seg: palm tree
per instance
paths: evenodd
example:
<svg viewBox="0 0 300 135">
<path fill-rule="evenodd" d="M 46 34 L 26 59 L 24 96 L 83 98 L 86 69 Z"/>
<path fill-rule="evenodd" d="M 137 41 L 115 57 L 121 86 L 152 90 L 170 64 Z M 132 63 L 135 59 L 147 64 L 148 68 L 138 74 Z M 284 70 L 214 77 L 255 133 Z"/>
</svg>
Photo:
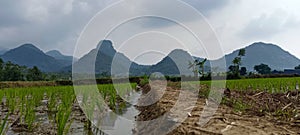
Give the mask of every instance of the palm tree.
<svg viewBox="0 0 300 135">
<path fill-rule="evenodd" d="M 237 57 L 234 58 L 232 62 L 234 67 L 234 70 L 233 71 L 235 75 L 239 76 L 239 67 L 240 67 L 242 63 L 241 62 L 243 56 L 245 56 L 245 51 L 246 53 L 245 49 L 240 49 Z"/>
<path fill-rule="evenodd" d="M 198 71 L 196 67 L 196 60 L 193 62 L 189 61 L 189 65 L 188 69 L 192 69 L 193 74 L 194 72 L 194 77 L 198 78 Z"/>
<path fill-rule="evenodd" d="M 199 67 L 200 69 L 201 67 L 201 73 L 199 72 L 202 76 L 203 78 L 204 76 L 204 65 L 207 60 L 206 58 L 202 61 L 197 63 L 197 64 Z"/>
<path fill-rule="evenodd" d="M 198 73 L 202 75 L 203 78 L 204 74 L 204 67 L 206 61 L 207 61 L 206 57 L 203 61 L 196 60 L 193 62 L 189 61 L 189 69 L 193 69 L 192 70 L 194 74 L 194 76 L 198 78 Z M 200 70 L 201 68 L 201 72 Z"/>
</svg>

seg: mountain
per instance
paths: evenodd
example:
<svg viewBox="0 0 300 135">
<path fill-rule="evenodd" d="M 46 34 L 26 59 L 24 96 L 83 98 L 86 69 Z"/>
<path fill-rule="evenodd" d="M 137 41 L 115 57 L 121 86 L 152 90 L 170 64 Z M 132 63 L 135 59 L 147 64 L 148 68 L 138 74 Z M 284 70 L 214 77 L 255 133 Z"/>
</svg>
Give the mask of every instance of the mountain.
<svg viewBox="0 0 300 135">
<path fill-rule="evenodd" d="M 0 50 L 0 55 L 2 55 L 6 52 L 8 51 L 6 50 Z"/>
<path fill-rule="evenodd" d="M 0 47 L 0 55 L 3 55 L 6 51 L 7 53 L 8 49 L 3 47 Z"/>
<path fill-rule="evenodd" d="M 90 70 L 93 69 L 93 65 L 95 68 L 95 73 L 106 73 L 109 75 L 112 71 L 115 76 L 123 76 L 129 73 L 133 76 L 143 74 L 143 72 L 146 72 L 147 66 L 145 66 L 139 65 L 133 62 L 123 54 L 118 52 L 114 49 L 111 41 L 107 40 L 104 40 L 99 42 L 98 46 L 87 54 L 85 55 L 76 62 L 73 64 L 74 70 L 78 73 L 92 73 L 94 72 Z M 71 66 L 64 68 L 64 71 L 71 71 L 72 67 Z M 113 67 L 111 66 L 114 65 Z"/>
<path fill-rule="evenodd" d="M 180 49 L 175 49 L 164 58 L 156 64 L 152 65 L 140 65 L 132 61 L 123 54 L 116 51 L 113 46 L 112 42 L 108 40 L 104 40 L 99 42 L 96 48 L 92 50 L 73 64 L 78 73 L 92 73 L 91 69 L 95 65 L 95 73 L 104 73 L 108 75 L 112 72 L 116 76 L 122 76 L 126 75 L 137 76 L 156 72 L 160 72 L 165 75 L 192 75 L 191 69 L 188 69 L 189 61 L 193 61 L 195 59 L 203 60 L 203 58 L 192 57 L 188 52 Z M 10 61 L 17 64 L 29 67 L 38 66 L 42 71 L 47 72 L 72 71 L 72 56 L 66 56 L 55 50 L 45 53 L 33 45 L 31 44 L 25 44 L 13 49 L 5 52 L 4 54 L 0 56 L 4 61 Z M 254 71 L 253 66 L 263 63 L 268 65 L 273 69 L 280 70 L 293 68 L 300 64 L 300 60 L 288 52 L 276 45 L 258 42 L 245 47 L 246 54 L 242 59 L 242 66 L 246 67 L 248 71 Z M 229 54 L 225 55 L 226 65 L 226 71 L 232 63 L 232 61 L 238 54 L 238 50 L 237 50 Z M 210 62 L 216 62 L 221 60 L 217 60 L 208 60 L 204 65 L 207 72 L 210 68 Z M 215 67 L 222 67 L 220 65 Z"/>
<path fill-rule="evenodd" d="M 12 49 L 0 56 L 4 61 L 10 61 L 16 64 L 29 67 L 37 66 L 39 69 L 45 72 L 56 72 L 60 70 L 63 66 L 63 64 L 54 58 L 45 54 L 45 53 L 33 45 L 31 44 L 25 44 L 13 49 Z"/>
<path fill-rule="evenodd" d="M 47 55 L 52 57 L 58 60 L 65 65 L 62 66 L 67 66 L 72 65 L 73 61 L 73 57 L 72 56 L 68 56 L 64 55 L 58 51 L 57 50 L 54 50 L 46 52 Z M 74 57 L 74 61 L 77 61 L 76 57 L 75 59 Z"/>
<path fill-rule="evenodd" d="M 159 62 L 153 65 L 139 65 L 136 63 L 131 61 L 123 54 L 118 52 L 114 49 L 111 41 L 107 40 L 102 40 L 98 45 L 96 49 L 94 49 L 80 59 L 74 64 L 78 72 L 90 73 L 91 66 L 95 66 L 95 73 L 101 73 L 105 72 L 110 74 L 112 68 L 114 75 L 123 75 L 127 73 L 128 68 L 130 75 L 134 76 L 148 74 L 156 72 L 159 72 L 165 75 L 194 75 L 189 68 L 189 61 L 193 61 L 195 59 L 201 60 L 202 62 L 203 58 L 193 57 L 187 52 L 183 50 L 179 49 L 175 49 Z M 273 69 L 282 70 L 288 68 L 292 68 L 300 64 L 300 60 L 286 51 L 276 45 L 257 42 L 245 48 L 246 50 L 246 55 L 242 59 L 242 66 L 245 66 L 249 71 L 253 71 L 254 66 L 262 63 L 267 64 Z M 228 69 L 231 64 L 233 59 L 238 55 L 238 50 L 237 50 L 225 56 L 226 64 L 226 69 L 223 69 L 223 71 Z M 216 60 L 208 60 L 205 64 L 205 72 L 209 71 L 210 67 L 210 62 L 216 62 L 217 67 L 221 59 Z M 219 65 L 219 70 L 222 71 L 221 66 L 223 65 Z M 116 66 L 112 67 L 112 63 L 115 63 Z M 67 69 L 70 71 L 71 67 L 70 65 Z M 96 62 L 92 62 L 94 58 Z"/>
<path fill-rule="evenodd" d="M 150 70 L 153 74 L 155 72 L 159 72 L 165 75 L 193 75 L 192 71 L 193 70 L 189 69 L 189 64 L 190 60 L 192 62 L 194 59 L 189 53 L 183 50 L 179 49 L 175 49 L 164 58 L 163 59 L 163 60 L 154 65 L 153 64 L 150 68 Z"/>
<path fill-rule="evenodd" d="M 63 60 L 67 60 L 72 61 L 73 59 L 73 57 L 71 56 L 67 56 L 62 54 L 58 51 L 57 50 L 54 50 L 46 52 L 46 54 L 57 59 Z"/>
<path fill-rule="evenodd" d="M 189 75 L 194 75 L 188 67 L 189 61 L 193 61 L 192 56 L 188 52 L 178 49 L 173 51 L 166 57 L 161 61 L 154 65 L 140 65 L 132 61 L 123 54 L 118 52 L 114 49 L 111 41 L 107 40 L 102 40 L 98 45 L 96 49 L 94 49 L 74 63 L 74 67 L 78 73 L 91 73 L 92 66 L 95 66 L 95 73 L 103 73 L 105 72 L 109 74 L 112 72 L 114 76 L 122 76 L 127 75 L 128 72 L 130 76 L 138 76 L 146 74 L 154 73 L 155 72 L 159 72 L 165 75 L 176 75 L 180 74 Z M 71 66 L 66 69 L 71 70 Z"/>
<path fill-rule="evenodd" d="M 300 64 L 300 60 L 296 57 L 278 46 L 273 44 L 269 44 L 261 42 L 256 42 L 245 48 L 246 52 L 246 54 L 242 59 L 242 66 L 246 67 L 248 71 L 254 71 L 253 67 L 262 63 L 269 65 L 273 71 L 275 69 L 277 70 L 281 70 L 293 68 L 298 65 Z M 231 64 L 233 59 L 238 55 L 239 50 L 237 50 L 225 56 L 227 67 Z"/>
</svg>

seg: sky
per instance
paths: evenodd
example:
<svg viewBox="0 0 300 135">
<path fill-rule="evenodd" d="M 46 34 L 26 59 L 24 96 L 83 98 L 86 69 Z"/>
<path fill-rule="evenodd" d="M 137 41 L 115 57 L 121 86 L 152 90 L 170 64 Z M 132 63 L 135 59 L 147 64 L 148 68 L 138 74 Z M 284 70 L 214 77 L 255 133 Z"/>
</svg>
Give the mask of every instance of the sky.
<svg viewBox="0 0 300 135">
<path fill-rule="evenodd" d="M 13 48 L 25 43 L 32 43 L 45 52 L 51 50 L 58 50 L 65 54 L 80 57 L 87 53 L 98 45 L 93 44 L 83 48 L 76 48 L 76 44 L 80 36 L 91 20 L 92 19 L 97 20 L 98 26 L 91 27 L 97 29 L 99 25 L 104 25 L 118 17 L 123 17 L 128 15 L 145 13 L 162 14 L 170 16 L 181 16 L 184 18 L 183 22 L 195 29 L 191 29 L 192 31 L 198 28 L 204 29 L 204 32 L 209 31 L 206 35 L 202 35 L 201 42 L 206 43 L 195 47 L 196 40 L 189 36 L 186 30 L 182 29 L 178 24 L 158 18 L 149 18 L 139 19 L 123 25 L 108 35 L 108 39 L 110 39 L 114 42 L 114 46 L 118 51 L 122 52 L 131 59 L 138 61 L 142 59 L 148 59 L 148 63 L 153 63 L 157 61 L 174 49 L 187 47 L 189 52 L 196 56 L 207 57 L 213 59 L 223 56 L 219 53 L 210 55 L 213 49 L 208 46 L 216 43 L 217 38 L 224 53 L 227 54 L 237 49 L 242 48 L 256 42 L 263 42 L 276 44 L 300 59 L 300 37 L 300 0 L 190 0 L 182 0 L 187 4 L 195 9 L 203 15 L 203 18 L 196 17 L 180 9 L 174 10 L 174 3 L 159 1 L 161 5 L 153 9 L 150 0 L 128 0 L 127 4 L 124 10 L 118 14 L 111 13 L 103 18 L 96 19 L 97 13 L 106 9 L 121 1 L 115 0 L 44 0 L 6 1 L 2 0 L 0 3 L 0 48 Z M 209 25 L 212 31 L 206 30 Z M 187 41 L 189 45 L 182 47 Z"/>
</svg>

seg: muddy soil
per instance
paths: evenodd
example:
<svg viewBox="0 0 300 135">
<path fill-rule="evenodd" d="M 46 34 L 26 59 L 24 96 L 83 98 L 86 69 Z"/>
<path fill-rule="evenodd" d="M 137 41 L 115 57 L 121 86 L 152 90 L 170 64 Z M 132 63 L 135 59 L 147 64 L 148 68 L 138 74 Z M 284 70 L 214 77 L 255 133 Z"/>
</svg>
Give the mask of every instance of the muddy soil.
<svg viewBox="0 0 300 135">
<path fill-rule="evenodd" d="M 135 129 L 135 134 L 155 135 L 168 133 L 170 135 L 180 135 L 187 134 L 196 135 L 205 134 L 210 135 L 221 134 L 230 135 L 234 134 L 239 135 L 243 134 L 264 135 L 272 134 L 276 135 L 283 134 L 300 134 L 300 121 L 299 117 L 300 109 L 300 100 L 294 92 L 290 92 L 279 94 L 272 94 L 264 92 L 237 92 L 233 90 L 226 90 L 226 96 L 218 108 L 216 112 L 206 124 L 202 126 L 199 121 L 203 112 L 204 108 L 207 103 L 207 99 L 202 96 L 198 96 L 195 106 L 188 103 L 194 98 L 192 95 L 197 94 L 183 89 L 179 89 L 175 87 L 167 87 L 167 90 L 164 92 L 162 97 L 156 103 L 149 106 L 141 107 L 137 107 L 141 113 L 137 116 L 137 120 L 141 121 Z M 142 103 L 146 100 L 155 99 L 155 96 L 161 94 L 159 88 L 161 87 L 158 82 L 156 86 L 151 88 L 149 85 L 144 86 L 143 93 L 145 99 L 141 98 Z M 176 112 L 172 110 L 178 101 L 179 93 L 184 93 L 186 102 L 182 101 L 180 104 L 181 112 Z M 181 121 L 177 118 L 183 118 L 185 116 L 187 117 Z M 191 113 L 187 113 L 187 109 L 191 109 Z"/>
</svg>

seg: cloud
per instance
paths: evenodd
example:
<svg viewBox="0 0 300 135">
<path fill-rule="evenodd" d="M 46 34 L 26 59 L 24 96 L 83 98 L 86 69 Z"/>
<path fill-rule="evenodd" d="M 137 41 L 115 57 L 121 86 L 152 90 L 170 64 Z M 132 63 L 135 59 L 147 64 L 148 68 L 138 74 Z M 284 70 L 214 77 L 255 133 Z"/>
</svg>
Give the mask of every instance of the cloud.
<svg viewBox="0 0 300 135">
<path fill-rule="evenodd" d="M 64 52 L 71 54 L 75 45 L 77 37 L 83 28 L 93 16 L 93 15 L 113 1 L 105 0 L 91 0 L 87 1 L 83 0 L 53 0 L 49 1 L 33 0 L 26 1 L 21 1 L 17 2 L 9 1 L 0 1 L 0 16 L 1 20 L 0 25 L 0 45 L 7 48 L 12 48 L 24 43 L 29 42 L 33 43 L 39 47 L 44 50 L 56 49 L 60 49 L 62 48 Z M 62 46 L 60 45 L 65 44 Z"/>
<path fill-rule="evenodd" d="M 146 1 L 142 1 L 138 6 L 137 5 L 135 10 L 137 11 L 141 11 L 146 10 L 155 14 L 162 14 L 168 16 L 173 16 L 175 15 L 180 16 L 184 16 L 185 22 L 190 22 L 197 21 L 202 18 L 198 18 L 192 15 L 190 15 L 182 10 L 174 11 L 175 10 L 170 10 L 168 9 L 172 9 L 167 7 L 178 6 L 177 4 L 171 3 L 167 1 L 159 1 L 160 6 L 154 9 L 147 7 L 151 7 L 152 2 Z M 217 0 L 182 0 L 183 4 L 187 4 L 195 9 L 201 14 L 206 17 L 210 16 L 212 11 L 217 10 L 219 10 L 224 7 L 232 1 L 230 0 L 221 0 L 223 1 Z M 139 23 L 142 27 L 151 28 L 155 28 L 166 27 L 174 25 L 175 23 L 165 19 L 151 18 L 149 18 L 139 22 Z"/>
<path fill-rule="evenodd" d="M 200 12 L 207 16 L 211 14 L 210 13 L 216 9 L 220 10 L 222 8 L 229 4 L 232 1 L 228 0 L 220 0 L 222 1 L 218 0 L 182 0 L 192 6 Z"/>
<path fill-rule="evenodd" d="M 4 48 L 13 48 L 21 44 L 28 42 L 35 44 L 44 51 L 56 49 L 68 54 L 73 54 L 74 48 L 78 37 L 84 27 L 95 14 L 112 3 L 120 0 L 29 0 L 23 1 L 0 0 L 0 46 Z M 299 52 L 299 48 L 297 44 L 299 41 L 300 11 L 299 7 L 300 1 L 296 0 L 287 0 L 283 2 L 279 0 L 253 0 L 249 1 L 227 0 L 182 0 L 195 8 L 205 16 L 215 29 L 219 37 L 225 51 L 228 53 L 233 50 L 257 41 L 264 41 L 283 44 L 283 48 L 289 50 L 298 50 L 294 52 Z M 200 20 L 183 12 L 168 12 L 171 6 L 166 2 L 160 0 L 161 7 L 157 9 L 149 9 L 148 3 L 135 0 L 131 0 L 132 4 L 125 7 L 129 10 L 123 14 L 128 14 L 144 10 L 151 10 L 155 13 L 161 13 L 184 16 L 187 23 L 197 26 L 202 25 Z M 150 30 L 154 29 L 160 31 L 166 29 L 179 35 L 186 36 L 175 29 L 175 23 L 160 19 L 150 18 L 137 22 L 128 27 L 126 34 L 137 31 Z M 203 53 L 196 49 L 195 54 L 200 56 Z"/>
<path fill-rule="evenodd" d="M 78 36 L 83 28 L 94 15 L 99 11 L 110 4 L 119 0 L 52 0 L 48 1 L 34 0 L 28 0 L 26 1 L 0 1 L 0 16 L 1 20 L 0 25 L 0 45 L 6 48 L 12 48 L 24 43 L 29 42 L 34 44 L 44 50 L 59 49 L 66 53 L 71 54 L 75 45 Z M 224 6 L 229 2 L 214 0 L 183 0 L 187 3 L 194 7 L 202 13 L 208 15 L 213 10 Z M 161 27 L 166 27 L 175 24 L 164 20 L 146 19 L 138 24 L 144 28 Z M 136 5 L 132 2 L 132 8 L 136 8 L 136 10 L 147 10 L 147 1 L 145 2 L 140 2 L 142 5 Z M 167 11 L 168 7 L 167 3 L 160 1 L 162 7 L 152 12 L 159 12 L 157 13 Z M 186 21 L 194 21 L 195 18 L 189 17 Z M 168 14 L 174 14 L 173 12 Z"/>
<path fill-rule="evenodd" d="M 284 32 L 295 27 L 298 27 L 298 25 L 300 21 L 296 19 L 297 18 L 292 15 L 291 15 L 284 11 L 284 10 L 279 9 L 272 12 L 274 13 L 268 14 L 263 14 L 258 17 L 255 18 L 248 22 L 248 24 L 242 30 L 239 34 L 242 38 L 249 39 L 267 39 L 271 38 L 276 35 Z"/>
</svg>

